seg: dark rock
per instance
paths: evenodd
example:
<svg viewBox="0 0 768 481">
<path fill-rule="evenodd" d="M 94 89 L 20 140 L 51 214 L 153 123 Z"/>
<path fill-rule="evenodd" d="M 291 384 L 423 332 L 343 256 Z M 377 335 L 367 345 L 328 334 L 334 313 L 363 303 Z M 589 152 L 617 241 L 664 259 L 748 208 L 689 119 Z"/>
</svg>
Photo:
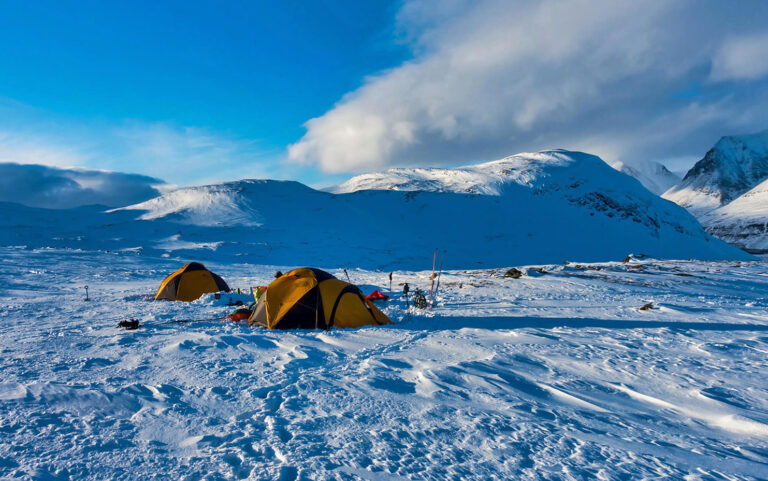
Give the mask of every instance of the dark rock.
<svg viewBox="0 0 768 481">
<path fill-rule="evenodd" d="M 510 268 L 503 276 L 503 277 L 508 278 L 512 278 L 516 279 L 521 277 L 524 273 L 522 271 L 516 268 Z"/>
</svg>

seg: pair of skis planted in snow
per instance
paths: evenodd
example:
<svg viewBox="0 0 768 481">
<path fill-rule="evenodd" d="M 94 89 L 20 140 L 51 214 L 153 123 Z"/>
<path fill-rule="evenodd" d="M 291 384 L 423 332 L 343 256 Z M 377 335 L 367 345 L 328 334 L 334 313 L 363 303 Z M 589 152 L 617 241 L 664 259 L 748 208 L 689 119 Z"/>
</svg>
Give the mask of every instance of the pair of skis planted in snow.
<svg viewBox="0 0 768 481">
<path fill-rule="evenodd" d="M 436 263 L 436 257 L 438 252 L 438 248 L 436 248 L 433 255 L 433 263 L 431 279 L 431 283 L 429 300 L 427 310 L 430 310 L 433 305 L 433 300 L 436 301 L 437 293 L 439 289 L 440 281 L 444 258 L 445 258 L 446 250 L 443 250 L 439 266 L 439 269 L 436 277 L 435 273 Z M 435 287 L 435 279 L 437 279 L 437 284 Z M 434 297 L 433 294 L 433 287 L 434 289 Z"/>
</svg>

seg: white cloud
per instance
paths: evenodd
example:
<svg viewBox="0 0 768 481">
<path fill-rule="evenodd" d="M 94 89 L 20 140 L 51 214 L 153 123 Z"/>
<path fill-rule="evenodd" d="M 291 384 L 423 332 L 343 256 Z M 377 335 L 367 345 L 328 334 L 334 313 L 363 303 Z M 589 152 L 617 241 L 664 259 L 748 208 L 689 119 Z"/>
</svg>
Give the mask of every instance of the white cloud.
<svg viewBox="0 0 768 481">
<path fill-rule="evenodd" d="M 177 126 L 167 123 L 152 123 L 130 122 L 111 131 L 109 142 L 115 147 L 111 158 L 105 160 L 106 164 L 117 169 L 117 163 L 131 165 L 132 169 L 151 175 L 169 179 L 181 184 L 222 181 L 262 175 L 269 170 L 257 163 L 264 160 L 265 154 L 260 148 L 258 141 L 230 138 L 215 134 L 204 128 L 184 126 Z M 99 150 L 104 152 L 109 150 L 109 145 L 104 145 Z"/>
<path fill-rule="evenodd" d="M 137 203 L 159 195 L 164 186 L 162 181 L 146 176 L 113 172 L 82 169 L 65 169 L 41 165 L 28 164 L 0 163 L 0 202 L 15 202 L 34 207 L 53 208 L 68 208 L 85 205 L 98 204 L 110 206 L 122 206 Z"/>
<path fill-rule="evenodd" d="M 574 148 L 587 144 L 630 163 L 648 156 L 659 158 L 686 155 L 696 148 L 702 152 L 728 128 L 763 129 L 751 123 L 768 104 L 767 89 L 729 92 L 713 98 L 685 98 L 678 93 L 708 79 L 710 64 L 729 37 L 729 28 L 768 31 L 768 11 L 753 1 L 739 2 L 740 9 L 723 2 L 678 0 L 651 2 L 615 0 L 550 0 L 538 2 L 496 0 L 470 1 L 406 0 L 398 16 L 401 35 L 413 48 L 414 59 L 369 79 L 322 116 L 307 121 L 305 136 L 287 150 L 292 162 L 317 165 L 326 172 L 353 172 L 377 170 L 390 165 L 441 164 L 487 159 L 520 151 L 555 147 Z M 711 109 L 728 97 L 725 109 Z M 690 114 L 697 111 L 707 113 L 699 119 Z M 693 121 L 685 126 L 672 120 Z"/>
<path fill-rule="evenodd" d="M 16 133 L 0 131 L 0 163 L 12 162 L 22 164 L 42 164 L 51 166 L 66 167 L 80 165 L 87 159 L 84 155 L 72 146 L 61 144 L 42 137 L 33 138 Z"/>
<path fill-rule="evenodd" d="M 711 78 L 716 81 L 731 80 L 748 80 L 757 79 L 768 75 L 768 33 L 738 37 L 728 40 L 717 53 L 714 59 Z"/>
</svg>

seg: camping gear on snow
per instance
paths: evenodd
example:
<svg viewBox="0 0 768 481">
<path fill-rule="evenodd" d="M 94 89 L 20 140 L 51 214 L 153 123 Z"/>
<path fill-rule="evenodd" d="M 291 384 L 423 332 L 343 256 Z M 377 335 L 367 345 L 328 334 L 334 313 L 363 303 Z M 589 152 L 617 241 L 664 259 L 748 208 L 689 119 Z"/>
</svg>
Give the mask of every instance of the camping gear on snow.
<svg viewBox="0 0 768 481">
<path fill-rule="evenodd" d="M 309 329 L 352 328 L 368 325 L 376 325 L 391 324 L 389 318 L 370 301 L 365 298 L 358 287 L 338 279 L 326 272 L 315 268 L 298 268 L 287 273 L 270 283 L 266 291 L 259 299 L 248 321 L 249 325 L 257 324 L 270 329 L 290 329 L 305 328 Z"/>
<path fill-rule="evenodd" d="M 414 299 L 413 303 L 416 308 L 423 309 L 427 308 L 428 304 L 426 297 L 421 289 L 416 289 L 414 293 Z"/>
<path fill-rule="evenodd" d="M 386 300 L 390 297 L 375 289 L 372 293 L 366 296 L 366 299 L 373 301 L 380 300 Z"/>
<path fill-rule="evenodd" d="M 118 323 L 117 327 L 119 328 L 123 328 L 126 330 L 135 330 L 139 328 L 140 324 L 139 320 L 135 319 L 132 319 L 128 320 L 122 320 Z"/>
<path fill-rule="evenodd" d="M 192 262 L 187 264 L 167 277 L 162 282 L 155 296 L 155 300 L 166 300 L 190 302 L 196 300 L 206 293 L 214 293 L 222 291 L 229 292 L 230 290 L 225 281 L 217 275 L 206 269 L 204 265 L 196 262 Z"/>
<path fill-rule="evenodd" d="M 239 322 L 245 320 L 249 318 L 252 312 L 248 307 L 242 307 L 235 310 L 231 313 L 226 316 L 226 319 L 233 322 Z"/>
<path fill-rule="evenodd" d="M 266 290 L 268 286 L 260 286 L 256 287 L 252 287 L 252 289 L 254 297 L 254 303 L 255 301 L 256 303 Z"/>
</svg>

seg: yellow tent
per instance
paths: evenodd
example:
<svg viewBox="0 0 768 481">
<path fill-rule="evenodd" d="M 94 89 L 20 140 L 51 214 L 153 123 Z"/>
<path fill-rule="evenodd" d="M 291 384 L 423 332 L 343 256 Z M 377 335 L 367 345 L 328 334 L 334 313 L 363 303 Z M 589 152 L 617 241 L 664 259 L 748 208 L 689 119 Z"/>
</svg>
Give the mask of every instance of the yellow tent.
<svg viewBox="0 0 768 481">
<path fill-rule="evenodd" d="M 336 278 L 324 271 L 312 268 L 300 268 L 288 272 L 271 283 L 264 294 L 260 297 L 248 321 L 249 325 L 257 324 L 272 329 L 330 329 L 331 327 L 352 328 L 368 325 L 382 325 L 391 323 L 388 317 L 371 302 L 364 297 L 359 288 Z"/>
<path fill-rule="evenodd" d="M 229 292 L 229 288 L 223 279 L 217 275 L 206 269 L 204 265 L 196 262 L 192 262 L 187 264 L 167 277 L 161 284 L 155 296 L 155 300 L 166 300 L 190 302 L 196 300 L 205 293 L 210 293 L 224 291 Z"/>
</svg>

